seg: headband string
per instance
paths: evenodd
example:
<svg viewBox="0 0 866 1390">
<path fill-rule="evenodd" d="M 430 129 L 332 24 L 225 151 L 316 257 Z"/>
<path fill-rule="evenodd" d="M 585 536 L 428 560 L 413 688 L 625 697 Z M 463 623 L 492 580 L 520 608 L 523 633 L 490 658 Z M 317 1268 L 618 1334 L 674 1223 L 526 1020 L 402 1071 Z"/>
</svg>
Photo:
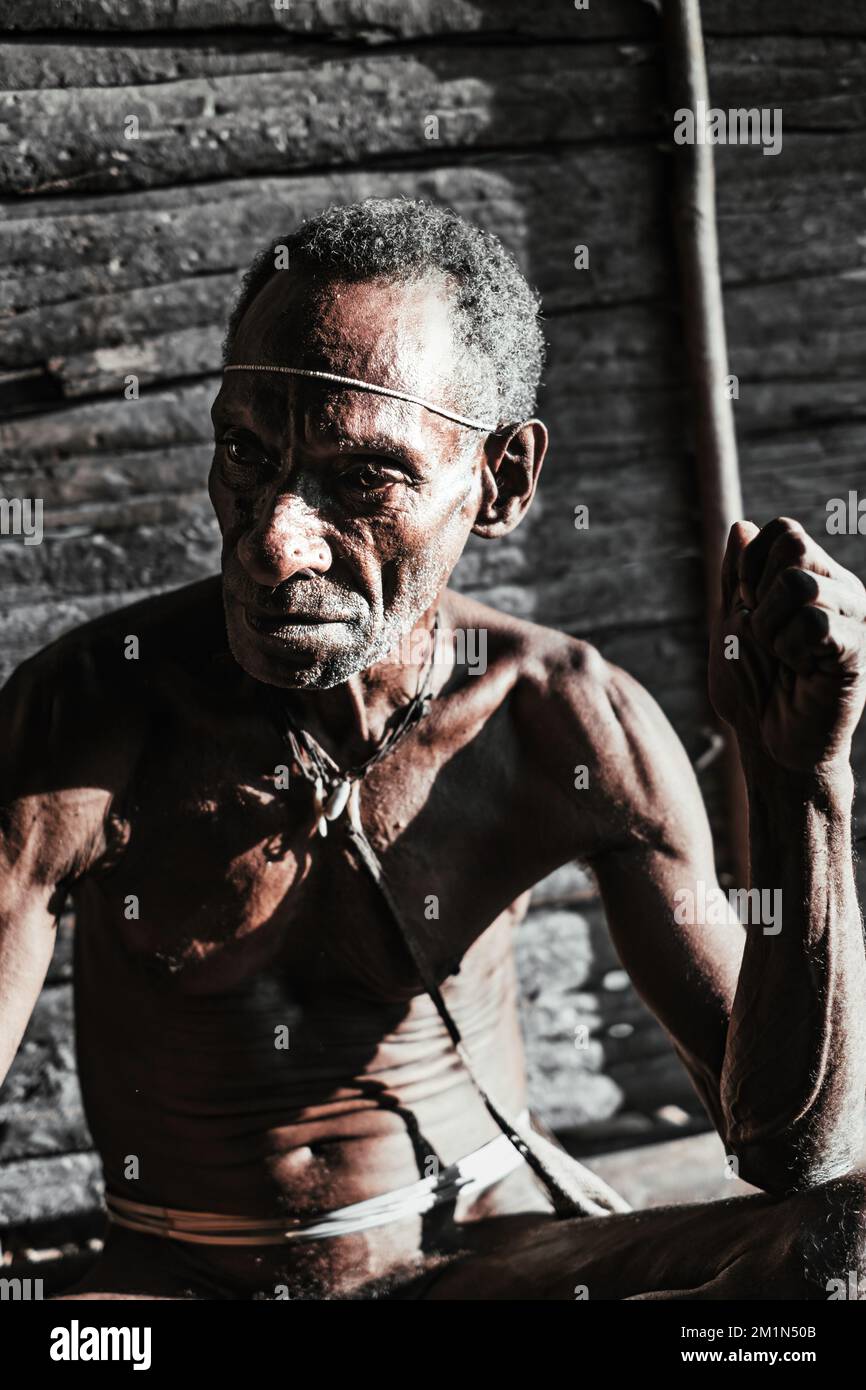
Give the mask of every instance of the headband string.
<svg viewBox="0 0 866 1390">
<path fill-rule="evenodd" d="M 235 371 L 258 371 L 278 373 L 331 381 L 346 386 L 405 401 L 419 405 L 434 413 L 467 427 L 492 433 L 498 429 L 496 425 L 456 413 L 413 394 L 389 388 L 354 378 L 327 372 L 293 367 L 267 365 L 263 364 L 235 364 L 224 367 L 224 372 Z"/>
</svg>

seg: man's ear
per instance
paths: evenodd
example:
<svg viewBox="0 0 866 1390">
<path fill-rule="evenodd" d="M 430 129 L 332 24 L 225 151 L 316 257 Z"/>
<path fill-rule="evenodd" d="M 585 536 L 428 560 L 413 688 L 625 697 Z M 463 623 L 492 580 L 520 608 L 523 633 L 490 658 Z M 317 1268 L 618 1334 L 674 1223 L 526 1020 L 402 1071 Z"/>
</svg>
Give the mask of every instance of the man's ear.
<svg viewBox="0 0 866 1390">
<path fill-rule="evenodd" d="M 548 431 L 540 420 L 533 419 L 516 426 L 510 426 L 488 437 L 482 476 L 482 496 L 472 533 L 487 539 L 497 538 L 507 534 L 519 524 L 532 502 L 548 443 Z"/>
</svg>

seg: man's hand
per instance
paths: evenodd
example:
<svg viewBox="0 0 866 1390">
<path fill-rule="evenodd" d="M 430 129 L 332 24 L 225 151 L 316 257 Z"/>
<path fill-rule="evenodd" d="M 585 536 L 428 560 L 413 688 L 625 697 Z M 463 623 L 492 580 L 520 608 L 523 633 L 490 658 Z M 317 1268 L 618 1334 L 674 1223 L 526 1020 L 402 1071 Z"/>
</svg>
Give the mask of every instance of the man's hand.
<svg viewBox="0 0 866 1390">
<path fill-rule="evenodd" d="M 760 530 L 751 523 L 738 522 L 731 529 L 722 570 L 722 602 L 712 636 L 709 669 L 710 695 L 717 714 L 732 726 L 743 749 L 767 756 L 780 766 L 795 771 L 812 771 L 849 758 L 851 739 L 866 701 L 866 589 L 857 577 L 833 561 L 797 522 L 782 516 Z M 725 654 L 732 651 L 731 636 L 738 637 L 738 656 Z"/>
</svg>

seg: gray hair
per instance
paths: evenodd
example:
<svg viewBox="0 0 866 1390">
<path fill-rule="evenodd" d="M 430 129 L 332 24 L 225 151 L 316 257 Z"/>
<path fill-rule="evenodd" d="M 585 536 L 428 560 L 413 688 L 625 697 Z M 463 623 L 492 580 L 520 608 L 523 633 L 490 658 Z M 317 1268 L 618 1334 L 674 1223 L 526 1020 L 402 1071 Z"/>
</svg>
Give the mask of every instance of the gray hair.
<svg viewBox="0 0 866 1390">
<path fill-rule="evenodd" d="M 500 425 L 518 423 L 533 416 L 545 353 L 540 301 L 514 259 L 496 236 L 469 223 L 448 208 L 422 201 L 397 198 L 332 206 L 286 236 L 275 240 L 255 257 L 243 280 L 241 291 L 232 311 L 223 350 L 225 362 L 229 360 L 237 331 L 246 310 L 274 273 L 277 248 L 287 247 L 289 264 L 309 270 L 318 279 L 414 281 L 437 271 L 449 279 L 454 317 L 463 359 L 454 364 L 465 409 L 480 413 Z"/>
</svg>

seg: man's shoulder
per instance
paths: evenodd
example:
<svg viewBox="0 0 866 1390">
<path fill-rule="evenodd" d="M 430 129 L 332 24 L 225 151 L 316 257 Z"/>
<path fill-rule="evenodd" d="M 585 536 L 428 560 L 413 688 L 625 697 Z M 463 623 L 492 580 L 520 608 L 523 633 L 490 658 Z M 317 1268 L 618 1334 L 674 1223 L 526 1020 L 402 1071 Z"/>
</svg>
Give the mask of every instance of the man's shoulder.
<svg viewBox="0 0 866 1390">
<path fill-rule="evenodd" d="M 228 655 L 218 576 L 121 606 L 69 630 L 20 664 L 11 674 L 0 695 L 4 715 L 24 737 L 26 729 L 41 742 L 74 739 L 78 743 L 90 742 L 88 734 L 98 734 L 98 741 L 110 741 L 113 730 L 131 735 L 136 724 L 158 704 L 199 676 L 206 677 L 215 657 Z"/>
<path fill-rule="evenodd" d="M 591 641 L 524 620 L 515 634 L 518 672 L 515 705 L 525 724 L 538 731 L 556 729 L 560 737 L 577 738 L 582 744 L 591 745 L 598 741 L 607 747 L 613 723 L 620 717 L 631 720 L 633 706 L 650 699 L 643 687 L 627 673 L 605 658 Z"/>
<path fill-rule="evenodd" d="M 529 621 L 495 614 L 493 650 L 507 645 L 514 668 L 511 708 L 521 745 L 533 767 L 544 777 L 552 794 L 573 805 L 576 786 L 585 789 L 594 814 L 627 828 L 628 836 L 657 837 L 661 827 L 670 826 L 675 802 L 689 814 L 699 814 L 700 796 L 692 769 L 679 738 L 653 696 L 631 674 L 605 658 L 593 643 Z M 682 826 L 672 837 L 683 839 Z"/>
<path fill-rule="evenodd" d="M 101 690 L 110 691 L 114 685 L 130 675 L 143 674 L 153 677 L 175 665 L 193 669 L 211 653 L 227 649 L 220 596 L 219 580 L 216 576 L 116 607 L 67 631 L 25 660 L 13 673 L 13 678 L 26 678 L 30 683 L 60 682 L 70 695 L 80 682 L 91 696 Z"/>
<path fill-rule="evenodd" d="M 588 641 L 499 609 L 463 595 L 452 595 L 450 621 L 455 628 L 483 633 L 489 665 L 495 668 L 508 667 L 512 673 L 514 694 L 529 713 L 560 708 L 564 717 L 571 711 L 576 720 L 586 720 L 596 705 L 603 704 L 620 686 L 638 691 L 642 688 L 626 673 L 605 659 L 594 645 Z"/>
<path fill-rule="evenodd" d="M 611 735 L 620 718 L 629 727 L 643 716 L 651 719 L 657 708 L 646 690 L 629 674 L 606 659 L 592 642 L 461 596 L 451 611 L 451 622 L 484 632 L 488 674 L 508 693 L 509 708 L 519 730 L 521 741 L 542 764 L 548 756 L 556 757 L 565 745 L 591 750 L 596 747 L 609 760 L 619 741 Z"/>
<path fill-rule="evenodd" d="M 121 607 L 72 629 L 18 666 L 0 692 L 0 803 L 5 809 L 5 829 L 32 825 L 39 841 L 39 854 L 50 864 L 59 854 L 64 874 L 81 873 L 105 850 L 105 809 L 125 785 L 150 728 L 159 726 L 160 715 L 172 700 L 187 700 L 191 681 L 199 672 L 197 689 L 203 688 L 205 665 L 219 636 L 214 608 L 219 599 L 219 581 L 206 581 Z M 33 798 L 41 808 L 34 817 Z"/>
</svg>

